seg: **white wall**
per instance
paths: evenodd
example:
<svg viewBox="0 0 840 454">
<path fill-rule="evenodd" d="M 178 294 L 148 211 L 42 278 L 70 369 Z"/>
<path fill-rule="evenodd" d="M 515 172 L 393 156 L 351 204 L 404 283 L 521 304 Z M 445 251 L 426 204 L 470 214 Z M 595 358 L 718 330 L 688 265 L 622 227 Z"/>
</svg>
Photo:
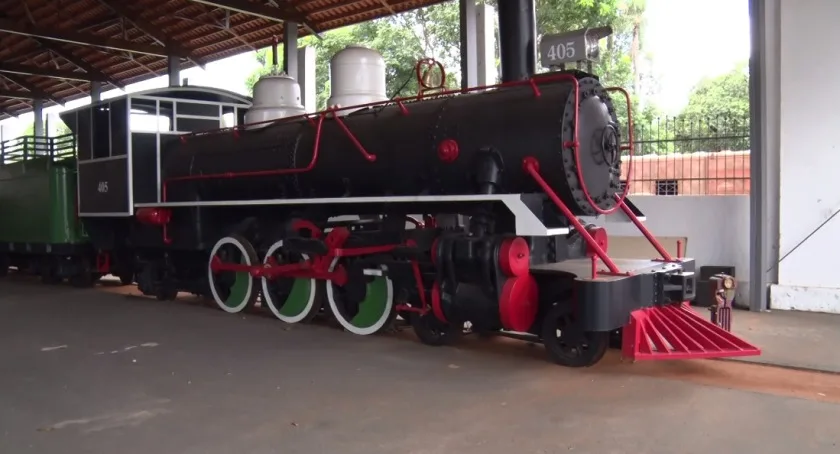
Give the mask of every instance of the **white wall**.
<svg viewBox="0 0 840 454">
<path fill-rule="evenodd" d="M 749 196 L 634 196 L 630 198 L 645 215 L 647 220 L 644 224 L 657 237 L 687 237 L 687 247 L 684 255 L 695 259 L 698 273 L 700 266 L 709 265 L 735 266 L 739 289 L 737 299 L 746 303 L 749 290 Z M 643 236 L 632 223 L 600 223 L 605 226 L 611 238 L 626 236 Z"/>
<path fill-rule="evenodd" d="M 840 59 L 834 45 L 840 41 L 840 27 L 835 26 L 840 13 L 840 3 L 836 0 L 765 0 L 762 94 L 765 106 L 762 116 L 765 159 L 778 162 L 778 183 L 779 232 L 778 237 L 778 282 L 770 288 L 770 308 L 840 313 L 840 215 L 832 217 L 840 208 L 840 185 L 837 181 L 840 167 L 840 112 L 836 108 L 840 100 Z M 749 242 L 748 197 L 637 197 L 632 199 L 648 216 L 647 226 L 658 236 L 688 236 L 688 255 L 697 259 L 698 266 L 708 264 L 735 264 L 742 289 L 748 290 Z M 636 234 L 632 225 L 607 225 L 611 235 Z"/>
<path fill-rule="evenodd" d="M 838 183 L 840 164 L 840 111 L 836 108 L 840 100 L 840 56 L 835 47 L 840 40 L 840 28 L 836 25 L 840 14 L 840 3 L 836 0 L 778 1 L 778 17 L 775 22 L 766 24 L 767 28 L 775 28 L 779 39 L 778 53 L 780 64 L 779 90 L 780 96 L 779 104 L 772 106 L 780 112 L 779 143 L 780 163 L 779 234 L 780 262 L 778 266 L 778 285 L 771 286 L 771 308 L 805 310 L 840 313 L 840 215 L 826 222 L 840 207 L 840 187 Z"/>
</svg>

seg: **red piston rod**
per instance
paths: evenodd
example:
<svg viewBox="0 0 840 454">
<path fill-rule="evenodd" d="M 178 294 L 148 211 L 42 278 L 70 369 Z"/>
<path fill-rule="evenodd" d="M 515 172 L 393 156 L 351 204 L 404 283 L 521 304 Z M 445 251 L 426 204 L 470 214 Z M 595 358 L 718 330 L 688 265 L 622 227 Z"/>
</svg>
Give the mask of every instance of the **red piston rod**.
<svg viewBox="0 0 840 454">
<path fill-rule="evenodd" d="M 335 249 L 332 253 L 332 257 L 351 257 L 384 253 L 393 251 L 399 245 L 383 245 L 381 246 L 373 246 L 354 248 L 341 248 Z"/>
<path fill-rule="evenodd" d="M 625 214 L 663 258 L 666 262 L 671 262 L 675 261 L 668 251 L 664 247 L 644 225 L 626 204 L 623 200 L 619 200 L 618 206 L 620 207 Z M 680 244 L 677 249 L 681 249 Z M 677 253 L 681 256 L 681 251 Z M 616 197 L 618 199 L 617 194 Z"/>
<path fill-rule="evenodd" d="M 257 278 L 265 278 L 272 280 L 279 278 L 296 278 L 329 280 L 334 282 L 341 287 L 347 284 L 347 275 L 345 269 L 341 267 L 337 267 L 334 271 L 327 271 L 326 267 L 321 266 L 316 262 L 314 265 L 307 262 L 302 263 L 263 265 L 250 265 L 224 262 L 217 257 L 213 257 L 210 267 L 213 272 L 246 272 L 250 275 Z"/>
<path fill-rule="evenodd" d="M 523 161 L 523 170 L 529 174 L 564 215 L 572 224 L 579 233 L 589 247 L 604 263 L 610 273 L 621 274 L 620 270 L 614 262 L 598 244 L 597 242 L 578 219 L 557 195 L 542 177 L 539 172 L 539 163 L 534 157 L 526 157 Z"/>
<path fill-rule="evenodd" d="M 339 264 L 334 271 L 328 271 L 333 259 L 340 257 L 353 257 L 386 253 L 392 251 L 400 245 L 385 245 L 350 248 L 341 248 L 349 235 L 347 228 L 336 228 L 329 233 L 325 239 L 328 249 L 327 255 L 319 256 L 305 262 L 288 264 L 276 264 L 272 260 L 265 264 L 250 265 L 224 262 L 216 256 L 211 259 L 210 267 L 213 272 L 227 271 L 238 272 L 247 272 L 253 277 L 270 279 L 283 278 L 310 278 L 328 280 L 332 281 L 341 286 L 347 284 L 347 277 L 346 270 Z M 322 232 L 315 226 L 307 221 L 300 221 L 295 223 L 295 230 L 308 229 L 317 237 L 320 237 Z"/>
<path fill-rule="evenodd" d="M 395 307 L 399 311 L 416 313 L 422 315 L 426 314 L 430 310 L 430 306 L 427 297 L 421 271 L 417 260 L 411 260 L 411 266 L 416 288 L 421 305 L 420 309 L 409 304 L 400 304 Z M 415 247 L 418 245 L 414 240 L 410 239 L 406 241 L 406 246 Z M 408 219 L 412 219 L 409 216 Z"/>
</svg>

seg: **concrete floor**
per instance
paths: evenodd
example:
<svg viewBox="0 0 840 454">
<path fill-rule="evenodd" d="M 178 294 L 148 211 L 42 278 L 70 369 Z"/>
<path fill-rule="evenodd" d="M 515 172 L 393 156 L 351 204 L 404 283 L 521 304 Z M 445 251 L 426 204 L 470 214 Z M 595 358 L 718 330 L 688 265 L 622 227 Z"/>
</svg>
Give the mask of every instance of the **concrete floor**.
<svg viewBox="0 0 840 454">
<path fill-rule="evenodd" d="M 840 376 L 729 361 L 687 361 L 668 363 L 621 363 L 613 352 L 598 366 L 584 370 L 566 369 L 546 363 L 541 347 L 513 341 L 469 339 L 457 348 L 433 348 L 419 344 L 410 333 L 361 338 L 322 325 L 290 326 L 260 315 L 235 316 L 187 302 L 160 302 L 93 290 L 79 290 L 5 281 L 0 289 L 0 453 L 217 454 L 292 453 L 594 453 L 840 453 Z"/>
<path fill-rule="evenodd" d="M 763 351 L 762 356 L 742 358 L 746 361 L 836 373 L 840 374 L 840 348 L 834 348 L 830 346 L 840 346 L 840 315 L 808 312 L 784 311 L 757 312 L 735 311 L 733 317 L 733 331 L 761 347 Z M 708 311 L 702 315 L 707 316 Z"/>
</svg>

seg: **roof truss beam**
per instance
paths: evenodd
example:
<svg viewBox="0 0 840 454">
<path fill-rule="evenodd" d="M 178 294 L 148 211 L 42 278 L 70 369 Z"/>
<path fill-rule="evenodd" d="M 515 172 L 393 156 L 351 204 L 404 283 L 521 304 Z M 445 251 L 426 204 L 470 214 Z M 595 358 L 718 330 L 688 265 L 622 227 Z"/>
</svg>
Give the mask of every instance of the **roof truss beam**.
<svg viewBox="0 0 840 454">
<path fill-rule="evenodd" d="M 71 52 L 63 49 L 58 42 L 34 37 L 29 37 L 39 44 L 41 48 L 56 56 L 60 57 L 84 71 L 89 75 L 97 80 L 105 82 L 118 89 L 124 89 L 125 85 L 106 75 L 106 74 L 92 66 L 92 65 L 82 58 L 78 57 Z M 6 16 L 10 19 L 25 20 L 22 18 L 17 18 Z"/>
<path fill-rule="evenodd" d="M 160 44 L 171 50 L 173 55 L 183 56 L 202 68 L 205 69 L 207 63 L 195 55 L 193 50 L 184 47 L 175 41 L 158 27 L 141 17 L 139 13 L 128 8 L 122 1 L 114 0 L 100 0 L 100 2 L 107 6 L 117 14 L 131 22 L 141 31 L 152 38 Z"/>
<path fill-rule="evenodd" d="M 0 31 L 36 38 L 65 42 L 79 45 L 100 47 L 122 51 L 168 57 L 171 53 L 165 47 L 132 42 L 125 40 L 64 30 L 60 31 L 50 30 L 26 23 L 18 23 L 4 19 L 0 19 Z M 187 57 L 174 52 L 172 54 L 183 57 Z"/>
<path fill-rule="evenodd" d="M 0 72 L 27 75 L 34 75 L 54 78 L 84 81 L 93 81 L 98 80 L 104 82 L 105 80 L 84 73 L 73 71 L 46 68 L 37 66 L 0 62 Z"/>
<path fill-rule="evenodd" d="M 28 99 L 41 99 L 48 100 L 60 105 L 65 105 L 64 101 L 49 95 L 31 84 L 18 75 L 4 73 L 2 76 L 28 91 Z"/>
<path fill-rule="evenodd" d="M 83 59 L 74 55 L 70 52 L 62 49 L 56 44 L 50 41 L 36 38 L 35 40 L 45 49 L 59 56 L 83 70 L 88 74 L 97 79 L 107 83 L 119 89 L 124 89 L 125 85 L 114 80 L 95 68 L 89 63 Z"/>
<path fill-rule="evenodd" d="M 32 92 L 16 90 L 0 89 L 0 98 L 8 98 L 26 100 L 30 100 L 35 99 Z"/>
<path fill-rule="evenodd" d="M 281 3 L 274 7 L 259 3 L 254 3 L 248 0 L 191 0 L 191 1 L 241 13 L 279 22 L 295 22 L 301 24 L 307 24 L 306 16 L 289 6 Z"/>
<path fill-rule="evenodd" d="M 0 109 L 0 115 L 7 115 L 8 117 L 12 117 L 17 118 L 20 116 L 18 114 L 11 111 L 7 109 L 1 108 Z"/>
</svg>

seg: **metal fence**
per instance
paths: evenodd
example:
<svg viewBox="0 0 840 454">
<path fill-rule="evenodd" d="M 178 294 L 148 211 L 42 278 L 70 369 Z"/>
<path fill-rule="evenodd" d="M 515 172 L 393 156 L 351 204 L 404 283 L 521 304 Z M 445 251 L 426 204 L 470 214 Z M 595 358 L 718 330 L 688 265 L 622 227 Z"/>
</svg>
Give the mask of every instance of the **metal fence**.
<svg viewBox="0 0 840 454">
<path fill-rule="evenodd" d="M 749 117 L 726 115 L 712 118 L 704 117 L 692 117 L 656 118 L 648 121 L 642 120 L 634 124 L 634 157 L 629 160 L 626 151 L 622 165 L 622 175 L 628 175 L 630 161 L 632 165 L 630 194 L 659 195 L 732 195 L 749 194 L 749 170 L 750 136 Z"/>
<path fill-rule="evenodd" d="M 0 142 L 0 166 L 22 162 L 41 160 L 50 162 L 74 158 L 76 151 L 76 145 L 75 134 L 66 134 L 53 137 L 39 136 L 22 136 Z"/>
</svg>

